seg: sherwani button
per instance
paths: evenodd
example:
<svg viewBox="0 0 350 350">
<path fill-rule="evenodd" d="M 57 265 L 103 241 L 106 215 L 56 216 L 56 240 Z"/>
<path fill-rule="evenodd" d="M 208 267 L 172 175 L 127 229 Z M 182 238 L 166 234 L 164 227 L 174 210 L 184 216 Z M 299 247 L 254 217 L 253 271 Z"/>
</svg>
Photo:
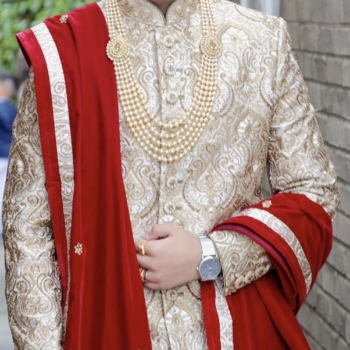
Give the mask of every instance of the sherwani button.
<svg viewBox="0 0 350 350">
<path fill-rule="evenodd" d="M 170 104 L 174 104 L 176 103 L 178 99 L 178 95 L 174 92 L 170 92 L 167 94 L 166 101 Z"/>
<path fill-rule="evenodd" d="M 166 183 L 166 186 L 170 189 L 174 189 L 177 185 L 179 181 L 178 180 L 176 177 L 169 177 Z"/>
<path fill-rule="evenodd" d="M 178 296 L 179 296 L 177 290 L 173 289 L 166 291 L 166 296 L 168 300 L 173 302 L 177 300 Z"/>
<path fill-rule="evenodd" d="M 169 215 L 173 214 L 177 209 L 177 207 L 175 203 L 171 202 L 167 202 L 164 206 L 164 212 Z"/>
<path fill-rule="evenodd" d="M 166 35 L 163 40 L 165 46 L 169 48 L 173 47 L 174 43 L 175 45 L 175 40 L 172 36 L 168 35 Z"/>
</svg>

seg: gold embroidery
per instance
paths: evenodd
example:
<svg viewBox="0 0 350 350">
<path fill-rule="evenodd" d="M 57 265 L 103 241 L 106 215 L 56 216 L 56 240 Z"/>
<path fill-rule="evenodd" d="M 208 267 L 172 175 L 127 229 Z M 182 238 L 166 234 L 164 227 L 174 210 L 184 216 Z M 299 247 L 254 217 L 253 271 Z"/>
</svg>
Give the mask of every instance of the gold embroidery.
<svg viewBox="0 0 350 350">
<path fill-rule="evenodd" d="M 13 138 L 9 162 L 8 178 L 6 184 L 3 208 L 3 218 L 4 226 L 3 233 L 5 253 L 6 273 L 6 289 L 9 323 L 13 336 L 15 349 L 60 349 L 62 333 L 61 290 L 60 279 L 51 224 L 50 214 L 47 191 L 45 185 L 45 176 L 38 130 L 33 70 L 31 68 L 26 88 L 25 87 L 19 108 L 19 113 L 13 126 Z"/>
<path fill-rule="evenodd" d="M 68 17 L 70 16 L 66 15 L 62 15 L 59 20 L 61 22 L 59 23 L 66 24 L 68 21 Z"/>
<path fill-rule="evenodd" d="M 74 250 L 75 254 L 82 255 L 83 251 L 83 247 L 81 243 L 78 243 L 74 248 Z"/>
<path fill-rule="evenodd" d="M 270 200 L 265 200 L 264 202 L 263 200 L 262 207 L 265 208 L 270 208 L 272 204 L 272 201 Z"/>
<path fill-rule="evenodd" d="M 248 284 L 256 280 L 264 275 L 272 268 L 272 264 L 265 250 L 248 237 L 239 233 L 231 231 L 216 231 L 211 234 L 211 238 L 214 243 L 220 258 L 223 272 L 224 290 L 225 295 L 231 294 Z"/>
</svg>

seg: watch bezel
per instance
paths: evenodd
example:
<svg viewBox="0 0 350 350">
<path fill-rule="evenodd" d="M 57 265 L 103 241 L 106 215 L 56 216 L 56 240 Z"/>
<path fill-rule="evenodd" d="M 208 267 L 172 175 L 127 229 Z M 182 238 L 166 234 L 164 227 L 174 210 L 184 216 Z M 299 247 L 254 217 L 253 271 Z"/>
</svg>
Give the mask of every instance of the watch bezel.
<svg viewBox="0 0 350 350">
<path fill-rule="evenodd" d="M 219 275 L 221 271 L 221 264 L 218 258 L 213 256 L 206 256 L 201 260 L 200 264 L 197 268 L 202 281 L 206 281 L 215 280 Z M 202 268 L 205 262 L 207 262 L 208 261 L 215 261 L 217 266 L 219 266 L 220 267 L 217 273 L 214 277 L 206 277 L 202 272 Z"/>
</svg>

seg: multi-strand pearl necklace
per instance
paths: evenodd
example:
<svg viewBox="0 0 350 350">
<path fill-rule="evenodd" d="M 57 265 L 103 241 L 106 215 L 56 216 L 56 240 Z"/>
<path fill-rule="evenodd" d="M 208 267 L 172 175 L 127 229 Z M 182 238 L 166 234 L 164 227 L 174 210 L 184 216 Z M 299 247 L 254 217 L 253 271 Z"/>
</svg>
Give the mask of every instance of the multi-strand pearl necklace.
<svg viewBox="0 0 350 350">
<path fill-rule="evenodd" d="M 127 41 L 118 3 L 118 0 L 106 0 L 107 23 L 110 37 L 107 47 L 107 55 L 113 61 L 117 80 L 120 101 L 128 126 L 141 147 L 153 158 L 161 162 L 173 162 L 183 157 L 194 146 L 201 134 L 207 122 L 212 108 L 217 87 L 217 78 L 218 60 L 222 50 L 222 44 L 217 35 L 217 31 L 210 0 L 200 0 L 203 37 L 200 44 L 202 56 L 198 80 L 196 85 L 192 104 L 188 112 L 176 122 L 164 123 L 156 118 L 149 110 L 138 86 L 138 82 L 130 60 L 130 46 Z"/>
</svg>

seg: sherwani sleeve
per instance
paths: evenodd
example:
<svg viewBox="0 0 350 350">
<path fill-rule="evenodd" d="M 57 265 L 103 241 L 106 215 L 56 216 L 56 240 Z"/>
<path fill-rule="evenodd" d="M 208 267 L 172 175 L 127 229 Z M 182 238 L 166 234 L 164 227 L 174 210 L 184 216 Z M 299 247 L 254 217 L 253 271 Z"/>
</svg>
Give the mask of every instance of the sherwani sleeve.
<svg viewBox="0 0 350 350">
<path fill-rule="evenodd" d="M 318 125 L 315 118 L 315 113 L 309 99 L 308 90 L 296 61 L 291 51 L 291 45 L 285 22 L 279 18 L 278 23 L 278 35 L 277 60 L 273 82 L 274 90 L 274 103 L 271 107 L 273 111 L 270 126 L 270 133 L 267 157 L 267 169 L 272 195 L 270 199 L 261 202 L 250 208 L 243 208 L 238 216 L 252 219 L 252 225 L 231 220 L 232 223 L 253 231 L 265 230 L 266 226 L 275 234 L 285 240 L 290 249 L 294 252 L 306 279 L 311 277 L 307 277 L 306 269 L 307 259 L 301 245 L 296 237 L 302 234 L 313 235 L 305 227 L 297 225 L 298 215 L 292 226 L 288 223 L 293 217 L 293 210 L 300 204 L 300 210 L 308 200 L 321 206 L 329 216 L 333 218 L 339 199 L 334 168 L 325 149 Z M 266 245 L 261 245 L 261 239 L 266 240 L 258 234 L 259 240 L 251 241 L 252 235 L 226 230 L 224 225 L 219 226 L 220 230 L 215 230 L 211 236 L 217 249 L 223 268 L 223 276 L 226 296 L 263 276 L 272 268 L 272 262 L 265 249 Z M 303 197 L 294 197 L 290 200 L 274 200 L 277 194 L 299 194 Z M 276 207 L 278 215 L 273 212 Z M 310 221 L 317 219 L 309 217 Z M 310 290 L 310 285 L 305 289 Z M 287 195 L 288 199 L 292 196 Z"/>
<path fill-rule="evenodd" d="M 275 82 L 277 101 L 275 105 L 273 118 L 270 127 L 270 139 L 268 151 L 268 176 L 272 193 L 296 193 L 304 195 L 312 201 L 319 204 L 333 219 L 339 200 L 339 193 L 336 184 L 336 174 L 332 163 L 326 150 L 315 116 L 315 111 L 310 101 L 308 90 L 296 60 L 291 51 L 291 41 L 284 20 L 281 21 L 279 56 Z"/>
<path fill-rule="evenodd" d="M 33 71 L 30 71 L 29 78 L 20 103 L 19 112 L 13 126 L 13 138 L 9 161 L 9 166 L 3 205 L 3 232 L 5 252 L 6 280 L 6 294 L 8 309 L 9 322 L 16 349 L 61 349 L 61 289 L 58 265 L 56 260 L 55 249 L 48 202 L 48 195 L 45 185 L 45 176 L 38 129 Z"/>
<path fill-rule="evenodd" d="M 224 230 L 220 231 L 214 231 L 210 236 L 214 244 L 221 263 L 224 286 L 224 294 L 227 295 L 231 294 L 248 284 L 256 280 L 266 274 L 272 267 L 272 263 L 265 249 L 248 237 L 241 233 L 230 230 Z"/>
</svg>

